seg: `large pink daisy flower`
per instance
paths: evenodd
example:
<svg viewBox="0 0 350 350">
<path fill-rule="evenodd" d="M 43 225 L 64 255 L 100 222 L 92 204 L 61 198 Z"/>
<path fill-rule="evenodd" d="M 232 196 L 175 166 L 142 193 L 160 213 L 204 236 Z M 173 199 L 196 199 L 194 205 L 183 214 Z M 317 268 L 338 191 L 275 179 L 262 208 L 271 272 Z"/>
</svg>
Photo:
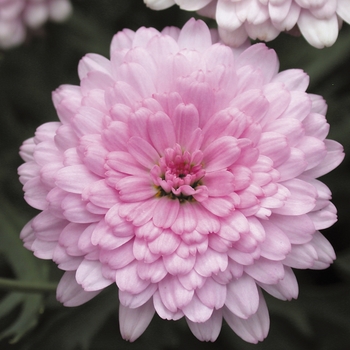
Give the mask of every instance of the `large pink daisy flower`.
<svg viewBox="0 0 350 350">
<path fill-rule="evenodd" d="M 337 38 L 338 34 L 338 30 L 343 20 L 350 24 L 350 0 L 229 0 L 143 0 L 152 9 L 159 10 L 167 8 L 175 4 L 179 5 L 182 9 L 190 11 L 196 11 L 205 16 L 211 17 L 216 19 L 218 24 L 221 37 L 224 42 L 232 46 L 238 46 L 248 38 L 270 41 L 277 37 L 281 31 L 289 31 L 297 26 L 302 34 L 309 43 L 317 48 L 321 48 L 333 45 Z"/>
<path fill-rule="evenodd" d="M 174 320 L 185 317 L 192 332 L 201 340 L 216 340 L 223 318 L 238 335 L 250 343 L 265 339 L 269 326 L 269 316 L 261 289 L 283 300 L 297 297 L 298 285 L 291 268 L 325 269 L 335 257 L 332 247 L 319 231 L 336 222 L 336 211 L 330 200 L 331 194 L 328 188 L 316 178 L 335 168 L 343 158 L 342 147 L 336 142 L 325 139 L 329 127 L 325 119 L 326 105 L 321 97 L 307 94 L 308 76 L 300 70 L 290 70 L 278 73 L 278 60 L 274 51 L 261 44 L 252 46 L 241 53 L 221 44 L 213 44 L 209 29 L 203 22 L 192 19 L 182 29 L 168 28 L 160 32 L 154 29 L 125 30 L 115 35 L 112 42 L 110 60 L 95 54 L 86 55 L 79 64 L 80 86 L 64 85 L 54 92 L 53 99 L 60 121 L 45 124 L 38 128 L 34 137 L 24 142 L 20 153 L 26 162 L 18 168 L 27 203 L 43 211 L 26 225 L 21 234 L 27 248 L 40 258 L 53 260 L 65 271 L 57 290 L 57 298 L 67 306 L 83 304 L 113 282 L 119 287 L 121 334 L 132 342 L 143 332 L 156 312 L 164 319 Z"/>
<path fill-rule="evenodd" d="M 20 44 L 25 40 L 27 27 L 34 29 L 39 27 L 49 19 L 58 22 L 64 20 L 70 14 L 72 9 L 69 0 L 0 0 L 0 48 L 9 48 Z"/>
</svg>

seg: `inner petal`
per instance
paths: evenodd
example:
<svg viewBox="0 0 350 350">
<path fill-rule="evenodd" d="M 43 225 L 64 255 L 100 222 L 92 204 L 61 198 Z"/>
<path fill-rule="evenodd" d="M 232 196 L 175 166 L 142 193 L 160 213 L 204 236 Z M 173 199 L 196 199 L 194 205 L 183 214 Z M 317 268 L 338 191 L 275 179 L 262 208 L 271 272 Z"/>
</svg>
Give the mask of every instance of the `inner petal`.
<svg viewBox="0 0 350 350">
<path fill-rule="evenodd" d="M 203 157 L 202 151 L 196 151 L 191 154 L 189 151 L 183 151 L 180 145 L 176 144 L 173 148 L 167 148 L 164 153 L 164 156 L 160 158 L 158 164 L 153 166 L 151 170 L 151 177 L 158 191 L 156 196 L 158 197 L 167 196 L 172 199 L 179 199 L 180 201 L 190 201 L 194 200 L 193 195 L 197 193 L 196 188 L 202 184 L 201 181 L 205 175 L 205 171 L 201 162 Z"/>
</svg>

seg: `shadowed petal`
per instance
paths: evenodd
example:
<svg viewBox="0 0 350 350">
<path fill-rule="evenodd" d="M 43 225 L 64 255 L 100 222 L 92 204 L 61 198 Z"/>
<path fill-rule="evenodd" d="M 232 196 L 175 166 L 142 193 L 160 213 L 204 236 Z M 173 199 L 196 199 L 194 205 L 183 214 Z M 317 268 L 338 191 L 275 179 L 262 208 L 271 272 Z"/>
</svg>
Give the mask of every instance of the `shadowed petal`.
<svg viewBox="0 0 350 350">
<path fill-rule="evenodd" d="M 145 330 L 148 326 L 152 319 L 155 312 L 152 300 L 149 300 L 148 302 L 141 306 L 137 308 L 130 308 L 125 306 L 121 304 L 119 306 L 119 319 L 120 331 L 123 339 L 128 340 L 131 342 L 135 341 Z"/>
</svg>

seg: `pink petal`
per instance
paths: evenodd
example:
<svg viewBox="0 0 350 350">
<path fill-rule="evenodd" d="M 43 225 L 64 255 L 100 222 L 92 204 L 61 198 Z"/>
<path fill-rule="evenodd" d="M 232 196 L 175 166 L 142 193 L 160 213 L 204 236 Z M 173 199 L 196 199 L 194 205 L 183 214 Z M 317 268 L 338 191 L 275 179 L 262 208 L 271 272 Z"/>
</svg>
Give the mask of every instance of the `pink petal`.
<svg viewBox="0 0 350 350">
<path fill-rule="evenodd" d="M 86 291 L 76 282 L 75 277 L 75 272 L 65 272 L 58 285 L 56 295 L 57 299 L 61 302 L 66 306 L 70 307 L 77 306 L 81 305 L 95 297 L 101 290 L 93 291 Z"/>
<path fill-rule="evenodd" d="M 309 170 L 304 173 L 307 176 L 314 177 L 316 178 L 328 173 L 340 164 L 344 158 L 343 148 L 338 142 L 331 140 L 325 140 L 324 142 L 327 150 L 327 154 L 321 163 L 314 168 Z"/>
<path fill-rule="evenodd" d="M 124 81 L 131 85 L 142 98 L 152 96 L 156 91 L 152 77 L 151 72 L 147 71 L 144 67 L 137 63 L 131 62 L 127 62 L 129 63 L 124 63 L 118 68 L 116 80 L 120 81 Z"/>
<path fill-rule="evenodd" d="M 129 29 L 123 29 L 125 30 L 121 31 L 114 35 L 111 45 L 111 52 L 125 48 L 131 48 L 132 40 L 135 34 L 135 32 Z"/>
<path fill-rule="evenodd" d="M 192 300 L 194 294 L 194 290 L 190 291 L 184 288 L 180 283 L 177 278 L 177 277 L 169 275 L 159 282 L 158 289 L 160 297 L 166 308 L 175 313 L 178 309 L 182 309 L 186 305 Z"/>
<path fill-rule="evenodd" d="M 204 22 L 200 20 L 196 20 L 192 18 L 184 25 L 179 35 L 178 42 L 180 49 L 196 50 L 200 52 L 204 51 L 206 49 L 211 46 L 212 42 L 210 33 L 208 28 Z M 209 1 L 207 0 L 204 2 L 208 3 Z M 203 0 L 200 1 L 203 2 Z"/>
<path fill-rule="evenodd" d="M 277 215 L 274 214 L 271 218 L 271 222 L 282 230 L 292 244 L 303 244 L 308 242 L 312 239 L 312 235 L 315 231 L 315 227 L 313 221 L 309 216 L 309 214 L 306 214 L 295 217 L 291 216 Z"/>
<path fill-rule="evenodd" d="M 153 295 L 157 289 L 157 284 L 156 284 L 151 283 L 145 290 L 138 294 L 133 294 L 128 292 L 122 291 L 119 290 L 119 299 L 121 304 L 126 307 L 133 309 L 137 308 L 143 305 L 152 298 Z"/>
<path fill-rule="evenodd" d="M 52 97 L 54 105 L 57 111 L 59 117 L 63 124 L 70 123 L 70 121 L 77 112 L 81 104 L 82 97 L 81 90 L 79 86 L 63 85 L 57 89 L 52 93 Z"/>
<path fill-rule="evenodd" d="M 316 192 L 314 186 L 309 184 L 304 181 L 297 179 L 294 179 L 283 182 L 283 186 L 285 186 L 291 193 L 289 197 L 285 202 L 284 207 L 274 209 L 273 212 L 278 214 L 287 215 L 301 215 L 306 213 L 310 211 L 314 208 L 316 201 Z"/>
<path fill-rule="evenodd" d="M 149 300 L 148 302 L 141 306 L 137 308 L 130 308 L 125 306 L 121 304 L 119 306 L 119 319 L 120 331 L 123 339 L 127 340 L 131 342 L 135 341 L 145 330 L 148 326 L 152 319 L 155 312 L 152 300 Z"/>
<path fill-rule="evenodd" d="M 130 221 L 136 226 L 142 226 L 150 220 L 154 214 L 155 207 L 158 201 L 153 198 L 140 202 L 120 205 L 115 208 L 118 213 L 121 217 L 125 218 L 125 220 Z"/>
<path fill-rule="evenodd" d="M 219 231 L 220 227 L 220 222 L 217 217 L 212 214 L 206 210 L 198 203 L 191 203 L 193 204 L 193 208 L 196 212 L 196 215 L 198 219 L 198 222 L 196 230 L 201 233 L 205 234 L 210 232 L 214 232 L 215 233 Z"/>
<path fill-rule="evenodd" d="M 159 159 L 159 155 L 155 149 L 146 141 L 140 137 L 134 136 L 128 142 L 128 150 L 135 160 L 139 162 L 140 164 L 148 169 L 150 169 L 156 164 Z"/>
<path fill-rule="evenodd" d="M 288 146 L 287 140 L 285 136 L 275 132 L 264 132 L 261 137 L 258 147 L 262 155 L 266 156 L 273 160 L 274 167 L 277 167 L 284 163 L 288 158 L 290 154 L 290 149 Z"/>
<path fill-rule="evenodd" d="M 233 331 L 244 340 L 248 342 L 256 344 L 259 341 L 261 341 L 267 336 L 270 324 L 268 310 L 263 295 L 259 290 L 260 300 L 258 309 L 256 313 L 251 316 L 247 319 L 243 319 L 238 317 L 232 313 L 226 308 L 224 308 L 224 317 L 226 321 Z"/>
<path fill-rule="evenodd" d="M 44 185 L 39 177 L 35 177 L 35 178 L 28 180 L 23 187 L 23 191 L 25 191 L 25 193 L 24 197 L 27 203 L 31 206 L 39 210 L 44 210 L 47 208 L 48 204 L 46 198 L 48 191 L 47 187 Z"/>
<path fill-rule="evenodd" d="M 264 74 L 265 83 L 270 82 L 277 73 L 279 68 L 279 64 L 277 56 L 274 50 L 267 48 L 265 44 L 260 43 L 260 44 L 253 45 L 243 52 L 239 57 L 236 64 L 238 68 L 244 65 L 251 65 L 255 67 L 259 67 Z"/>
<path fill-rule="evenodd" d="M 98 246 L 104 249 L 111 250 L 119 247 L 123 245 L 133 238 L 132 234 L 125 236 L 119 236 L 115 235 L 111 227 L 107 225 L 106 221 L 100 221 L 96 226 L 92 234 L 91 239 L 91 243 L 96 246 Z"/>
<path fill-rule="evenodd" d="M 296 299 L 298 296 L 298 292 L 299 290 L 297 281 L 295 276 L 291 268 L 285 266 L 285 277 L 276 284 L 270 285 L 259 283 L 259 287 L 260 286 L 267 292 L 276 298 L 283 300 L 287 300 Z"/>
<path fill-rule="evenodd" d="M 94 204 L 100 207 L 109 209 L 115 204 L 117 203 L 118 199 L 117 195 L 117 191 L 109 186 L 107 184 L 105 180 L 101 180 L 92 184 L 88 189 L 87 193 L 83 195 L 83 199 L 91 201 Z"/>
<path fill-rule="evenodd" d="M 328 267 L 336 258 L 336 256 L 334 250 L 332 246 L 329 242 L 321 233 L 317 231 L 314 235 L 312 240 L 310 243 L 315 249 L 317 253 L 318 257 L 317 260 L 312 267 L 314 269 L 323 269 Z"/>
<path fill-rule="evenodd" d="M 269 221 L 261 221 L 266 233 L 266 237 L 265 241 L 260 244 L 261 252 L 261 256 L 271 260 L 283 260 L 286 256 L 291 250 L 291 246 L 290 242 L 288 238 L 280 228 Z"/>
<path fill-rule="evenodd" d="M 148 122 L 148 126 L 149 136 L 152 142 L 154 147 L 160 155 L 164 155 L 165 148 L 174 147 L 176 138 L 175 135 L 174 127 L 169 117 L 165 113 L 161 112 L 157 112 L 149 117 Z"/>
<path fill-rule="evenodd" d="M 315 249 L 310 243 L 305 243 L 307 244 L 292 246 L 292 251 L 291 251 L 283 262 L 286 266 L 289 266 L 294 268 L 303 269 L 311 268 L 318 257 L 317 253 Z"/>
<path fill-rule="evenodd" d="M 209 196 L 213 196 L 218 197 L 223 196 L 233 191 L 235 179 L 232 173 L 227 171 L 217 171 L 206 174 L 203 180 L 203 184 L 208 188 L 209 192 Z"/>
<path fill-rule="evenodd" d="M 221 329 L 222 323 L 222 310 L 214 310 L 212 316 L 206 321 L 201 323 L 193 322 L 187 318 L 186 319 L 188 325 L 191 331 L 199 340 L 204 341 L 209 341 L 214 342 L 219 335 Z"/>
<path fill-rule="evenodd" d="M 204 150 L 203 155 L 203 163 L 204 161 L 206 171 L 210 172 L 224 169 L 230 166 L 239 157 L 240 151 L 235 138 L 229 136 L 225 136 L 218 139 L 213 142 Z"/>
<path fill-rule="evenodd" d="M 144 281 L 140 279 L 137 273 L 137 262 L 133 262 L 128 265 L 116 271 L 116 283 L 118 287 L 121 291 L 125 291 L 134 294 L 138 294 L 145 290 L 149 286 L 150 282 L 148 281 Z"/>
<path fill-rule="evenodd" d="M 164 259 L 160 258 L 158 260 L 152 263 L 147 263 L 140 261 L 138 262 L 137 267 L 137 272 L 140 278 L 144 280 L 148 280 L 152 283 L 157 283 L 161 281 L 167 274 L 168 273 L 164 265 L 163 260 Z"/>
<path fill-rule="evenodd" d="M 71 193 L 70 193 L 65 196 L 61 203 L 62 213 L 67 220 L 72 222 L 79 223 L 89 223 L 96 222 L 101 220 L 101 216 L 97 214 L 94 214 L 88 211 L 86 206 L 86 202 L 83 201 L 80 195 Z"/>
<path fill-rule="evenodd" d="M 183 149 L 186 149 L 190 151 L 195 151 L 187 147 L 192 144 L 193 135 L 194 131 L 198 128 L 199 121 L 199 117 L 198 112 L 193 104 L 184 105 L 186 104 L 179 104 L 175 109 L 173 116 L 173 120 L 177 143 L 181 145 Z"/>
<path fill-rule="evenodd" d="M 194 295 L 190 302 L 183 307 L 182 306 L 182 310 L 184 314 L 190 321 L 202 323 L 208 321 L 208 319 L 212 316 L 213 310 L 214 309 L 209 308 L 199 300 L 199 298 L 195 295 Z"/>
<path fill-rule="evenodd" d="M 173 200 L 166 197 L 161 198 L 157 199 L 157 203 L 154 210 L 153 221 L 154 225 L 160 228 L 167 228 L 171 227 L 177 218 L 180 207 L 180 202 L 177 200 Z"/>
<path fill-rule="evenodd" d="M 128 265 L 135 260 L 133 253 L 133 241 L 129 241 L 121 246 L 117 248 L 109 250 L 100 250 L 99 260 L 104 264 L 108 264 L 112 268 L 121 271 L 119 270 L 123 268 Z"/>
<path fill-rule="evenodd" d="M 175 251 L 178 247 L 180 243 L 180 239 L 179 236 L 173 233 L 169 230 L 164 230 L 162 234 L 158 236 L 158 237 L 148 244 L 150 250 L 153 254 L 160 255 L 168 255 L 174 253 Z"/>
<path fill-rule="evenodd" d="M 74 256 L 82 256 L 83 252 L 79 249 L 78 244 L 79 239 L 82 233 L 88 226 L 86 225 L 71 223 L 69 223 L 61 232 L 60 236 L 58 241 L 61 246 L 65 248 L 65 250 L 69 255 Z"/>
<path fill-rule="evenodd" d="M 227 286 L 227 295 L 225 303 L 226 307 L 235 315 L 241 318 L 247 319 L 252 315 L 256 313 L 259 305 L 259 295 L 257 286 L 254 279 L 244 273 L 240 278 L 232 280 Z"/>
<path fill-rule="evenodd" d="M 217 274 L 220 271 L 224 271 L 227 267 L 228 262 L 227 255 L 222 253 L 215 252 L 214 250 L 208 249 L 205 253 L 201 254 L 197 254 L 196 263 L 194 267 L 197 273 L 204 277 L 209 277 L 213 274 Z"/>
<path fill-rule="evenodd" d="M 289 105 L 285 111 L 280 117 L 281 118 L 296 119 L 301 121 L 305 119 L 309 114 L 311 110 L 311 100 L 309 96 L 309 95 L 304 92 L 300 91 L 290 91 L 291 101 Z"/>
<path fill-rule="evenodd" d="M 226 298 L 226 286 L 218 283 L 210 277 L 206 279 L 205 284 L 201 287 L 196 289 L 196 294 L 201 302 L 211 309 L 215 308 L 217 310 L 222 308 L 225 302 Z"/>
<path fill-rule="evenodd" d="M 276 167 L 280 174 L 280 180 L 281 182 L 292 179 L 298 176 L 304 172 L 308 164 L 306 160 L 305 161 L 305 156 L 304 152 L 296 148 L 292 148 L 291 147 L 290 152 L 288 159 L 286 159 L 284 163 Z"/>
<path fill-rule="evenodd" d="M 57 172 L 56 179 L 56 185 L 62 189 L 68 192 L 81 194 L 83 190 L 92 183 L 99 180 L 100 178 L 91 172 L 83 165 L 71 165 L 73 166 L 68 166 L 61 169 Z"/>
<path fill-rule="evenodd" d="M 193 268 L 196 260 L 194 255 L 190 255 L 189 257 L 185 258 L 180 257 L 178 254 L 174 253 L 163 257 L 164 266 L 168 272 L 169 273 L 174 276 L 180 275 L 184 275 L 190 272 Z"/>
<path fill-rule="evenodd" d="M 60 234 L 65 227 L 69 223 L 65 220 L 63 220 L 54 216 L 47 210 L 40 213 L 32 220 L 31 225 L 32 229 L 36 232 L 36 237 L 42 240 L 47 241 L 57 241 Z"/>
<path fill-rule="evenodd" d="M 163 303 L 159 293 L 158 291 L 154 294 L 153 301 L 154 307 L 157 313 L 161 318 L 169 320 L 177 320 L 183 317 L 183 313 L 180 309 L 174 312 L 170 311 Z"/>
<path fill-rule="evenodd" d="M 79 77 L 81 80 L 87 76 L 88 76 L 89 72 L 94 71 L 99 71 L 108 74 L 110 74 L 110 61 L 104 57 L 100 55 L 96 54 L 87 54 L 81 59 L 79 63 L 78 70 Z"/>
<path fill-rule="evenodd" d="M 194 290 L 203 286 L 206 280 L 204 277 L 199 275 L 195 270 L 191 270 L 187 275 L 179 275 L 178 278 L 183 287 L 189 290 Z"/>
<path fill-rule="evenodd" d="M 233 203 L 226 197 L 209 197 L 208 199 L 201 202 L 201 205 L 211 213 L 220 217 L 223 217 L 228 215 L 233 211 L 234 207 Z"/>
<path fill-rule="evenodd" d="M 288 90 L 306 91 L 307 88 L 309 84 L 309 77 L 305 72 L 300 69 L 288 69 L 277 74 L 273 79 L 274 82 L 282 82 Z"/>
<path fill-rule="evenodd" d="M 280 280 L 284 278 L 284 268 L 282 263 L 268 260 L 263 258 L 258 259 L 260 260 L 255 261 L 253 265 L 246 266 L 244 269 L 246 273 L 256 280 L 263 283 L 270 284 L 275 284 Z"/>
<path fill-rule="evenodd" d="M 117 189 L 119 192 L 120 200 L 128 202 L 134 202 L 143 201 L 153 197 L 156 195 L 157 191 L 151 183 L 150 179 L 143 177 L 131 176 L 127 176 L 118 182 Z"/>
<path fill-rule="evenodd" d="M 182 234 L 185 232 L 192 232 L 197 226 L 198 219 L 196 215 L 196 212 L 193 207 L 191 203 L 183 203 L 179 205 L 179 210 L 177 216 L 177 217 L 171 227 L 172 230 L 177 234 Z"/>
<path fill-rule="evenodd" d="M 110 152 L 107 157 L 106 163 L 113 169 L 117 171 L 125 174 L 136 175 L 141 176 L 139 175 L 144 175 L 146 173 L 146 169 L 138 162 L 129 153 L 120 151 L 116 151 L 114 152 Z"/>
<path fill-rule="evenodd" d="M 209 83 L 204 81 L 204 73 L 202 72 L 197 73 L 203 76 L 195 81 L 193 77 L 183 77 L 178 80 L 178 90 L 181 94 L 184 104 L 193 104 L 196 108 L 199 114 L 199 127 L 203 127 L 207 121 L 215 111 L 215 106 L 212 101 L 215 101 L 215 95 L 213 90 Z M 200 58 L 196 58 L 197 61 Z"/>
<path fill-rule="evenodd" d="M 302 124 L 306 135 L 315 137 L 321 140 L 324 140 L 328 134 L 330 126 L 329 126 L 324 115 L 316 113 L 311 113 L 304 119 Z"/>
<path fill-rule="evenodd" d="M 157 260 L 159 256 L 160 255 L 154 254 L 152 253 L 149 248 L 147 244 L 147 241 L 143 240 L 144 239 L 135 238 L 133 245 L 133 254 L 135 258 L 139 261 L 142 261 L 146 263 L 151 263 Z"/>
<path fill-rule="evenodd" d="M 79 266 L 76 272 L 76 279 L 79 284 L 83 287 L 85 291 L 94 291 L 103 289 L 108 286 L 113 282 L 103 277 L 101 269 L 101 263 L 98 261 L 93 261 L 83 260 Z"/>
<path fill-rule="evenodd" d="M 308 213 L 309 218 L 313 221 L 314 226 L 316 230 L 325 229 L 333 225 L 337 220 L 337 214 L 336 216 L 337 211 L 335 207 L 332 203 L 329 203 L 328 205 L 320 210 L 315 211 Z"/>
<path fill-rule="evenodd" d="M 160 235 L 163 231 L 163 229 L 158 227 L 154 225 L 152 221 L 148 221 L 146 224 L 139 226 L 135 228 L 134 232 L 137 238 L 143 239 L 145 241 L 152 241 Z"/>
<path fill-rule="evenodd" d="M 62 156 L 54 144 L 51 139 L 51 141 L 45 141 L 41 142 L 37 145 L 36 146 L 33 155 L 35 161 L 41 166 L 43 166 L 47 164 L 48 160 L 53 161 L 59 162 L 62 161 Z"/>
<path fill-rule="evenodd" d="M 263 94 L 261 90 L 252 88 L 237 95 L 232 101 L 231 106 L 236 108 L 243 112 L 243 113 L 252 117 L 254 122 L 259 123 L 264 117 L 269 107 L 269 103 Z"/>
</svg>

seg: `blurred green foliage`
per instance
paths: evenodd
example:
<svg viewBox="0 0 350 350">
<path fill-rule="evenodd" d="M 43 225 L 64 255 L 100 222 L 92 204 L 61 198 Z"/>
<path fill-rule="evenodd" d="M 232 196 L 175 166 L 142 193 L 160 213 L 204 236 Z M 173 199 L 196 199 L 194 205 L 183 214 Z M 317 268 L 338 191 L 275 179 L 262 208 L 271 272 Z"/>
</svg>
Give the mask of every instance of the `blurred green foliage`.
<svg viewBox="0 0 350 350">
<path fill-rule="evenodd" d="M 216 343 L 200 343 L 190 332 L 184 320 L 168 323 L 155 316 L 148 330 L 134 343 L 130 344 L 121 339 L 118 328 L 118 300 L 116 287 L 112 286 L 86 304 L 76 308 L 66 308 L 56 302 L 54 293 L 24 293 L 20 291 L 0 291 L 0 349 L 5 350 L 84 350 L 135 349 L 210 349 L 269 350 L 273 349 L 296 350 L 346 350 L 350 348 L 350 238 L 348 234 L 350 202 L 349 160 L 345 157 L 344 164 L 323 179 L 333 192 L 333 201 L 338 208 L 339 222 L 324 233 L 334 246 L 338 257 L 334 265 L 326 271 L 298 271 L 297 275 L 300 285 L 300 299 L 290 302 L 282 302 L 267 296 L 271 319 L 271 326 L 268 338 L 262 343 L 255 345 L 244 343 L 225 323 Z M 162 28 L 171 24 L 180 27 L 194 14 L 181 11 L 177 6 L 161 12 L 152 11 L 146 8 L 141 0 L 73 0 L 74 12 L 70 19 L 62 24 L 48 23 L 45 27 L 29 35 L 25 44 L 12 50 L 0 52 L 0 160 L 0 277 L 52 286 L 59 280 L 61 273 L 54 264 L 37 259 L 23 247 L 18 235 L 24 224 L 37 213 L 24 202 L 21 186 L 17 178 L 16 169 L 22 162 L 18 155 L 18 149 L 24 139 L 31 137 L 40 124 L 57 119 L 51 100 L 51 92 L 62 84 L 78 84 L 77 67 L 80 58 L 90 51 L 109 56 L 109 47 L 113 34 L 124 28 L 136 29 L 141 26 Z M 303 39 L 282 34 L 268 45 L 276 50 L 281 62 L 281 69 L 302 68 L 311 76 L 309 92 L 322 95 L 327 101 L 329 106 L 327 117 L 331 127 L 330 137 L 342 143 L 347 154 L 350 149 L 350 71 L 348 65 L 350 61 L 350 27 L 345 24 L 334 47 L 319 50 L 309 46 Z"/>
</svg>

